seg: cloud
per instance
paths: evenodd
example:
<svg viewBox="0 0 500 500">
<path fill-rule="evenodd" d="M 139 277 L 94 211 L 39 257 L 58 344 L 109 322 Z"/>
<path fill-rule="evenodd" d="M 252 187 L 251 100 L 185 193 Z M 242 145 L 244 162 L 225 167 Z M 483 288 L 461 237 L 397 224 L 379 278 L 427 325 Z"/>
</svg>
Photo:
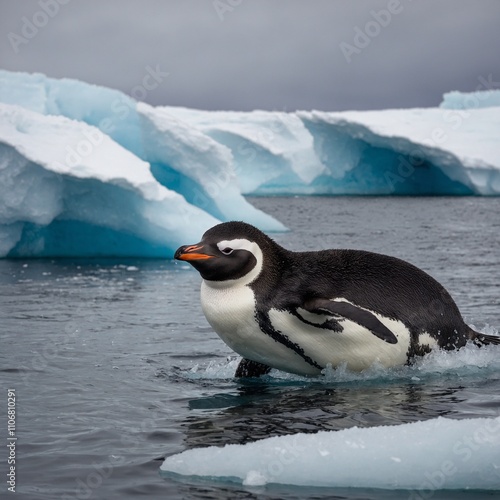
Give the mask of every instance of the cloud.
<svg viewBox="0 0 500 500">
<path fill-rule="evenodd" d="M 147 66 L 158 67 L 170 74 L 161 85 L 147 96 L 148 102 L 208 109 L 272 109 L 276 110 L 317 109 L 330 110 L 425 106 L 436 105 L 445 91 L 453 89 L 474 90 L 479 76 L 499 75 L 497 55 L 500 51 L 500 33 L 497 22 L 500 17 L 500 3 L 493 0 L 443 0 L 439 2 L 402 0 L 360 0 L 353 2 L 322 0 L 169 0 L 107 0 L 88 2 L 73 0 L 42 0 L 18 2 L 0 0 L 2 15 L 0 22 L 0 59 L 3 68 L 18 71 L 38 71 L 54 77 L 70 77 L 116 88 L 128 93 L 143 79 Z M 13 49 L 11 33 L 21 36 L 26 21 L 40 25 L 35 36 Z M 356 49 L 347 61 L 342 45 L 348 44 Z M 42 12 L 48 12 L 45 25 Z"/>
</svg>

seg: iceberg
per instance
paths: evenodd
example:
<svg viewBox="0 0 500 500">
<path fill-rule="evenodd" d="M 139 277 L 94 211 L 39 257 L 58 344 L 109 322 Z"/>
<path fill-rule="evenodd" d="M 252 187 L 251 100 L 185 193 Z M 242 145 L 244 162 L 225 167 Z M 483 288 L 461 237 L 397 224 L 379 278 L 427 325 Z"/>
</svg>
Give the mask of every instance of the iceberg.
<svg viewBox="0 0 500 500">
<path fill-rule="evenodd" d="M 0 206 L 0 257 L 81 256 L 120 256 L 171 257 L 181 243 L 198 239 L 207 228 L 224 220 L 241 219 L 269 231 L 283 231 L 285 226 L 253 206 L 241 195 L 233 166 L 231 152 L 224 146 L 162 111 L 137 102 L 120 92 L 69 79 L 55 80 L 40 74 L 28 74 L 0 71 L 0 105 L 0 188 L 2 195 Z"/>
<path fill-rule="evenodd" d="M 259 111 L 245 112 L 219 112 L 195 110 L 177 107 L 164 107 L 169 113 L 196 127 L 205 134 L 229 148 L 233 155 L 236 173 L 240 183 L 241 189 L 244 194 L 274 195 L 279 194 L 319 194 L 312 183 L 316 179 L 328 171 L 319 159 L 314 149 L 313 137 L 296 114 L 292 113 Z"/>
<path fill-rule="evenodd" d="M 141 122 L 141 127 L 144 140 L 144 155 L 151 164 L 152 173 L 160 183 L 182 194 L 189 202 L 222 220 L 236 219 L 241 220 L 253 220 L 255 225 L 276 230 L 283 230 L 284 226 L 279 224 L 269 216 L 259 211 L 242 197 L 237 178 L 233 167 L 231 151 L 195 128 L 190 127 L 163 108 L 155 108 L 143 103 L 138 103 L 137 109 Z"/>
<path fill-rule="evenodd" d="M 326 195 L 500 195 L 500 143 L 497 139 L 500 126 L 500 107 L 495 107 L 496 99 L 491 91 L 482 91 L 475 100 L 484 104 L 483 109 L 470 109 L 466 112 L 445 108 L 403 109 L 375 111 L 341 112 L 302 111 L 290 113 L 255 111 L 247 113 L 203 111 L 169 107 L 168 112 L 193 126 L 229 148 L 233 155 L 236 172 L 244 194 L 256 195 L 311 194 Z"/>
<path fill-rule="evenodd" d="M 234 170 L 231 153 L 228 149 L 162 110 L 138 102 L 119 91 L 70 79 L 53 79 L 40 74 L 13 73 L 0 69 L 0 102 L 15 104 L 45 115 L 60 115 L 92 125 L 140 158 L 151 164 L 153 175 L 166 187 L 179 191 L 191 203 L 221 220 L 241 219 L 251 223 L 264 230 L 281 231 L 286 229 L 282 224 L 253 206 L 242 196 Z"/>
<path fill-rule="evenodd" d="M 169 113 L 180 118 L 231 149 L 243 193 L 254 195 L 312 194 L 327 195 L 500 195 L 500 143 L 496 139 L 500 125 L 500 107 L 469 110 L 465 115 L 454 110 L 436 108 L 349 112 L 300 111 L 295 113 L 284 113 L 256 111 L 248 113 L 201 111 L 182 108 L 168 108 Z"/>
<path fill-rule="evenodd" d="M 139 119 L 135 110 L 136 102 L 130 97 L 116 90 L 66 78 L 60 79 L 49 78 L 42 74 L 17 73 L 4 70 L 0 70 L 0 102 L 19 106 L 44 115 L 60 115 L 74 120 L 81 121 L 98 128 L 105 134 L 110 136 L 113 140 L 139 157 L 143 157 L 142 140 Z"/>
<path fill-rule="evenodd" d="M 195 239 L 205 230 L 218 222 L 214 217 L 187 202 L 181 195 L 160 185 L 152 175 L 148 163 L 141 160 L 94 127 L 62 116 L 47 116 L 13 105 L 0 105 L 0 188 L 1 194 L 0 227 L 0 256 L 121 256 L 168 257 L 181 243 Z"/>
<path fill-rule="evenodd" d="M 435 108 L 331 113 L 314 111 L 298 113 L 314 138 L 316 152 L 329 171 L 329 177 L 323 178 L 321 184 L 326 193 L 344 194 L 399 195 L 500 195 L 500 143 L 497 139 L 500 126 L 500 108 L 493 108 L 471 109 L 464 115 L 454 110 Z"/>
<path fill-rule="evenodd" d="M 473 92 L 466 92 L 454 91 L 448 92 L 443 95 L 443 99 L 440 105 L 440 108 L 447 109 L 469 109 L 495 107 L 500 107 L 500 90 L 496 89 L 492 89 L 488 90 L 480 90 Z M 485 82 L 485 87 L 491 87 L 491 83 Z"/>
<path fill-rule="evenodd" d="M 500 490 L 500 418 L 478 418 L 457 420 L 439 417 L 430 420 L 391 426 L 382 426 L 367 428 L 351 428 L 338 431 L 324 431 L 313 434 L 298 434 L 268 438 L 247 444 L 192 449 L 167 457 L 161 467 L 162 474 L 176 477 L 201 478 L 239 483 L 249 487 L 270 484 L 323 487 L 377 488 L 391 490 L 400 489 L 411 490 L 410 498 L 428 498 L 435 490 L 458 489 Z"/>
<path fill-rule="evenodd" d="M 20 256 L 77 255 L 114 255 L 169 256 L 184 229 L 175 229 L 180 212 L 190 214 L 190 231 L 198 236 L 208 224 L 237 219 L 245 220 L 265 231 L 281 231 L 286 229 L 280 222 L 252 206 L 242 195 L 500 195 L 500 90 L 485 90 L 467 94 L 448 92 L 438 108 L 338 112 L 300 111 L 292 113 L 263 111 L 244 112 L 199 110 L 143 104 L 118 91 L 70 79 L 53 79 L 41 74 L 14 73 L 0 69 L 1 136 L 0 156 L 3 197 L 0 203 L 0 256 Z M 88 196 L 75 195 L 84 178 L 88 181 Z M 101 235 L 92 247 L 87 241 L 92 231 Z M 28 183 L 37 183 L 38 192 L 28 194 Z M 94 200 L 90 186 L 96 186 L 101 201 Z M 90 148 L 93 153 L 78 154 L 77 147 Z M 101 207 L 102 220 L 98 220 L 96 207 Z M 110 190 L 107 206 L 102 194 Z M 125 212 L 129 219 L 115 222 Z"/>
</svg>

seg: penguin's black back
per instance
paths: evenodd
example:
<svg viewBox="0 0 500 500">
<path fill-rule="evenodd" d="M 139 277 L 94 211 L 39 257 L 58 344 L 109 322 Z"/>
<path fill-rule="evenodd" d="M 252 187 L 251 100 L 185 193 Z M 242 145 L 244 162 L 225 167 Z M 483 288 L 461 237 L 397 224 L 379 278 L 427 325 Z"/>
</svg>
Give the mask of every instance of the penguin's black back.
<svg viewBox="0 0 500 500">
<path fill-rule="evenodd" d="M 315 252 L 291 252 L 276 244 L 272 252 L 264 252 L 264 264 L 262 273 L 252 286 L 262 306 L 269 308 L 285 309 L 290 306 L 299 307 L 309 299 L 320 298 L 326 299 L 341 298 L 361 307 L 402 322 L 407 326 L 415 343 L 419 334 L 427 332 L 437 340 L 441 348 L 456 348 L 465 344 L 471 331 L 464 321 L 455 303 L 447 291 L 433 278 L 415 266 L 398 258 L 360 250 L 327 250 Z"/>
</svg>

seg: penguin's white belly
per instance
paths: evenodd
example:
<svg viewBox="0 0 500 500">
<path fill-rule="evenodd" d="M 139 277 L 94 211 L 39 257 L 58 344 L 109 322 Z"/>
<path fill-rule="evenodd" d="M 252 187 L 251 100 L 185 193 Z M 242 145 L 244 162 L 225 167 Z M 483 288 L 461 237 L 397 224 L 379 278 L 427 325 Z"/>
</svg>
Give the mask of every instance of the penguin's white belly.
<svg viewBox="0 0 500 500">
<path fill-rule="evenodd" d="M 286 334 L 289 339 L 300 346 L 308 356 L 321 366 L 326 367 L 329 363 L 334 367 L 344 364 L 352 371 L 361 371 L 377 363 L 385 367 L 401 366 L 407 362 L 408 351 L 410 346 L 410 335 L 408 330 L 402 322 L 390 319 L 374 313 L 381 323 L 394 333 L 398 341 L 396 344 L 387 343 L 376 336 L 368 329 L 348 319 L 337 320 L 343 329 L 341 332 L 337 332 L 305 323 L 289 312 L 271 309 L 270 314 L 271 322 L 276 329 Z M 310 312 L 302 315 L 308 314 L 307 320 L 312 321 Z M 330 318 L 325 315 L 323 321 Z M 320 322 L 316 320 L 315 323 L 319 326 Z M 320 314 L 315 317 L 321 318 Z"/>
<path fill-rule="evenodd" d="M 399 341 L 395 344 L 390 344 L 375 336 L 371 331 L 352 321 L 345 319 L 338 320 L 344 331 L 338 332 L 319 327 L 321 323 L 327 320 L 332 316 L 314 314 L 299 310 L 305 320 L 316 324 L 305 323 L 294 315 L 286 311 L 271 309 L 268 314 L 274 329 L 298 346 L 306 356 L 323 368 L 330 364 L 335 367 L 346 363 L 348 370 L 361 371 L 377 363 L 387 367 L 397 366 L 406 364 L 410 341 L 409 331 L 401 322 L 389 319 L 374 313 L 380 321 L 392 331 Z M 321 370 L 307 362 L 301 355 L 270 336 L 261 330 L 256 318 L 255 311 L 256 302 L 253 291 L 247 286 L 226 288 L 222 287 L 218 288 L 208 285 L 203 280 L 201 290 L 201 301 L 204 314 L 214 330 L 229 347 L 242 356 L 278 369 L 303 375 L 318 375 Z"/>
<path fill-rule="evenodd" d="M 320 373 L 318 369 L 306 362 L 301 356 L 260 330 L 255 314 L 256 303 L 253 291 L 247 286 L 228 288 L 217 288 L 207 285 L 203 280 L 201 288 L 201 302 L 203 311 L 209 323 L 214 330 L 229 347 L 245 358 L 253 360 L 284 371 L 308 375 L 316 375 Z"/>
</svg>

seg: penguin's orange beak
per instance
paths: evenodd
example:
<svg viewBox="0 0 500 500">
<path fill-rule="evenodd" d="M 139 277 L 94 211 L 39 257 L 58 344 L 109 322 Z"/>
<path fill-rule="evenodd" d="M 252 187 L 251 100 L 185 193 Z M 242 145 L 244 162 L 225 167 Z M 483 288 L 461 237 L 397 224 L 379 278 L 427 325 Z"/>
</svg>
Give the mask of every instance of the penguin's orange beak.
<svg viewBox="0 0 500 500">
<path fill-rule="evenodd" d="M 187 245 L 179 247 L 175 253 L 174 258 L 178 260 L 190 261 L 199 260 L 205 260 L 210 259 L 216 257 L 203 252 L 204 246 L 201 244 L 194 245 Z"/>
</svg>

